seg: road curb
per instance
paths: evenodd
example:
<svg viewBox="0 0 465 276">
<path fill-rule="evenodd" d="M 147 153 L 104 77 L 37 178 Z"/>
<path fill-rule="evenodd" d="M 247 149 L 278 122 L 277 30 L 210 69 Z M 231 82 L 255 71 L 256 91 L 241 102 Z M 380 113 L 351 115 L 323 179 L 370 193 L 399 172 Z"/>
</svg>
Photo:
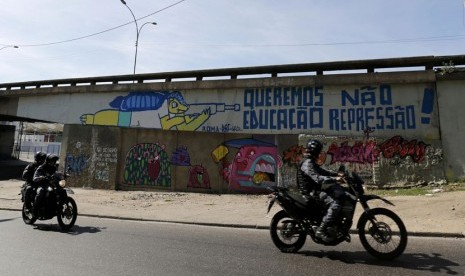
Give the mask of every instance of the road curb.
<svg viewBox="0 0 465 276">
<path fill-rule="evenodd" d="M 259 229 L 264 230 L 270 229 L 269 226 L 240 224 L 217 223 L 199 222 L 181 221 L 167 220 L 153 219 L 135 218 L 118 216 L 89 214 L 85 213 L 81 213 L 77 216 L 110 219 L 132 221 L 154 222 L 169 223 L 205 226 L 209 226 L 229 228 Z M 465 233 L 450 233 L 428 232 L 419 232 L 408 232 L 408 236 L 419 237 L 426 237 L 449 238 L 465 238 Z M 20 213 L 21 209 L 15 208 L 1 208 L 0 206 L 0 210 L 11 211 L 17 211 Z M 352 234 L 358 234 L 358 232 L 352 229 L 350 232 Z"/>
</svg>

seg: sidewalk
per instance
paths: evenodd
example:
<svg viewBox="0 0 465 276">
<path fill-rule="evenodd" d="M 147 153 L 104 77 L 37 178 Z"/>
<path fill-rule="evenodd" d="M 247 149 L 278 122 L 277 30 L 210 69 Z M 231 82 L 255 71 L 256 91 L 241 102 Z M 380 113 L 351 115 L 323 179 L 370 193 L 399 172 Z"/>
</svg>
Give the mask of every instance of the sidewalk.
<svg viewBox="0 0 465 276">
<path fill-rule="evenodd" d="M 166 192 L 122 191 L 72 188 L 75 193 L 72 197 L 76 200 L 80 216 L 87 216 L 136 220 L 157 221 L 250 228 L 268 229 L 272 215 L 281 209 L 276 203 L 268 216 L 266 215 L 267 201 L 267 195 L 227 195 L 188 193 Z M 465 237 L 465 191 L 437 193 L 432 196 L 400 196 L 387 198 L 397 206 L 389 206 L 379 201 L 371 201 L 370 207 L 382 206 L 392 210 L 398 214 L 404 222 L 410 235 L 425 236 Z M 20 211 L 22 204 L 18 193 L 23 182 L 19 180 L 1 180 L 0 185 L 0 209 Z M 355 219 L 356 223 L 362 210 L 358 204 Z M 79 226 L 79 216 L 77 223 Z"/>
</svg>

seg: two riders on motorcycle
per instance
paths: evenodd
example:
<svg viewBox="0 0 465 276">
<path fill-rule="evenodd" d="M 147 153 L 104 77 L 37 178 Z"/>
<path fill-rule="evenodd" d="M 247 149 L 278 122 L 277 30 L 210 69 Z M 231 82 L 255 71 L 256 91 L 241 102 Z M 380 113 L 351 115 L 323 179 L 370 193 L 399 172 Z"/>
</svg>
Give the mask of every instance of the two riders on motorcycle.
<svg viewBox="0 0 465 276">
<path fill-rule="evenodd" d="M 297 185 L 299 190 L 306 200 L 311 200 L 310 197 L 320 201 L 327 209 L 326 213 L 321 222 L 315 234 L 315 236 L 328 243 L 332 238 L 328 235 L 328 227 L 333 225 L 335 223 L 342 208 L 341 203 L 345 194 L 345 190 L 337 183 L 343 181 L 343 172 L 335 172 L 322 168 L 321 166 L 324 162 L 324 156 L 322 152 L 323 144 L 317 140 L 310 140 L 307 144 L 303 158 L 299 163 L 299 167 L 297 175 Z"/>
<path fill-rule="evenodd" d="M 55 173 L 57 169 L 56 163 L 60 157 L 54 154 L 46 154 L 42 152 L 37 152 L 34 157 L 34 162 L 28 165 L 25 169 L 23 173 L 23 179 L 26 180 L 27 185 L 31 187 L 36 188 L 36 194 L 34 202 L 33 207 L 32 213 L 34 217 L 38 218 L 38 211 L 40 207 L 44 200 L 46 192 L 46 186 L 49 182 L 49 177 Z"/>
</svg>

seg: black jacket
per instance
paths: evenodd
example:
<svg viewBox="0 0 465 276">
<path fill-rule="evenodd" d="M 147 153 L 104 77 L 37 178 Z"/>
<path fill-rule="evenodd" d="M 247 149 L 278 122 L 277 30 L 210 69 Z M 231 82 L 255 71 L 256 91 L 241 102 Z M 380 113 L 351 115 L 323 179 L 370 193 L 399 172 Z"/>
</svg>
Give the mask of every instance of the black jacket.
<svg viewBox="0 0 465 276">
<path fill-rule="evenodd" d="M 317 164 L 314 159 L 307 155 L 304 155 L 303 159 L 299 163 L 297 173 L 297 183 L 299 190 L 303 194 L 308 194 L 314 191 L 324 190 L 336 183 L 336 179 L 337 173 L 332 171 L 326 170 Z"/>
<path fill-rule="evenodd" d="M 35 183 L 41 185 L 47 184 L 49 180 L 47 178 L 54 174 L 57 170 L 57 167 L 54 165 L 49 165 L 45 163 L 38 167 L 34 174 L 33 181 Z"/>
<path fill-rule="evenodd" d="M 34 174 L 36 170 L 40 165 L 39 163 L 34 162 L 27 165 L 23 172 L 22 177 L 27 183 L 32 183 L 33 181 Z"/>
</svg>

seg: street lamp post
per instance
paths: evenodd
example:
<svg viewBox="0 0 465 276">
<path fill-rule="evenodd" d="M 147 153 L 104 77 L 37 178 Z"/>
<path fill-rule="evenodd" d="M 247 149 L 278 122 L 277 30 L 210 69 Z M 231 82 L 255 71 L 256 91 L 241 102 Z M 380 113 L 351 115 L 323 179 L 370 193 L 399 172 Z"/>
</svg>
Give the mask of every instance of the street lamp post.
<svg viewBox="0 0 465 276">
<path fill-rule="evenodd" d="M 6 45 L 8 46 L 1 47 L 0 50 L 2 50 L 6 48 L 19 48 L 19 46 L 15 45 Z"/>
<path fill-rule="evenodd" d="M 134 20 L 134 21 L 136 28 L 136 34 L 135 51 L 134 62 L 133 75 L 137 74 L 136 73 L 137 56 L 138 50 L 138 44 L 140 33 L 143 27 L 148 24 L 157 25 L 157 23 L 155 22 L 146 22 L 139 28 L 137 20 L 132 10 L 131 9 L 124 0 L 120 0 L 122 4 L 126 6 L 130 12 Z"/>
</svg>

